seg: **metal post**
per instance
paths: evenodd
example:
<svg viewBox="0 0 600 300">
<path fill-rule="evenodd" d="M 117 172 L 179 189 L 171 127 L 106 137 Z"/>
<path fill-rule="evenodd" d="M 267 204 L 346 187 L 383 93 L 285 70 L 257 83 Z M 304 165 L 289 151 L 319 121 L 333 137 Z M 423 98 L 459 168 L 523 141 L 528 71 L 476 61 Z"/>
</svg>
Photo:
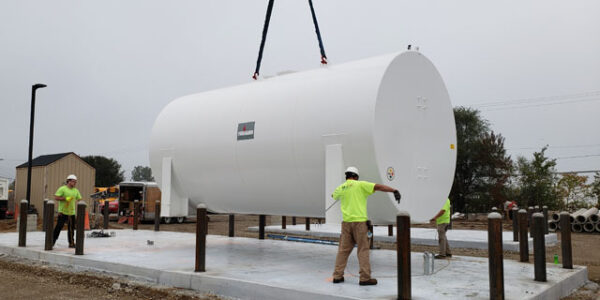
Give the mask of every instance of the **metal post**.
<svg viewBox="0 0 600 300">
<path fill-rule="evenodd" d="M 286 223 L 287 219 L 286 221 L 286 216 L 282 216 L 282 229 L 286 229 L 286 225 L 287 225 Z"/>
<path fill-rule="evenodd" d="M 195 268 L 195 272 L 205 272 L 206 245 L 207 223 L 207 214 L 206 205 L 200 203 L 197 207 L 197 215 L 196 238 L 196 249 Z"/>
<path fill-rule="evenodd" d="M 512 216 L 513 236 L 513 241 L 519 241 L 519 229 L 518 208 L 514 207 L 513 207 L 511 213 L 512 211 Z"/>
<path fill-rule="evenodd" d="M 532 217 L 534 230 L 533 229 L 534 237 L 533 235 L 534 257 L 534 273 L 535 275 L 534 280 L 544 282 L 546 281 L 546 262 L 545 264 L 546 257 L 545 244 L 544 221 L 545 219 L 543 213 L 535 212 Z"/>
<path fill-rule="evenodd" d="M 564 211 L 560 213 L 561 242 L 562 258 L 562 262 L 563 268 L 569 269 L 573 269 L 572 257 L 571 234 L 570 214 Z"/>
<path fill-rule="evenodd" d="M 262 240 L 264 239 L 265 233 L 266 216 L 264 215 L 259 215 L 259 239 Z"/>
<path fill-rule="evenodd" d="M 518 212 L 519 234 L 520 232 L 519 239 L 520 262 L 529 262 L 528 236 L 527 223 L 528 212 L 521 208 Z"/>
<path fill-rule="evenodd" d="M 548 207 L 544 205 L 542 208 L 542 210 L 544 218 L 544 232 L 545 234 L 549 234 L 548 219 Z"/>
<path fill-rule="evenodd" d="M 504 289 L 503 266 L 502 232 L 502 217 L 498 212 L 493 212 L 488 215 L 488 244 L 489 266 L 490 299 L 504 299 Z"/>
<path fill-rule="evenodd" d="M 410 240 L 410 215 L 406 212 L 401 212 L 397 214 L 396 222 L 397 230 L 397 275 L 398 299 L 411 299 L 412 296 L 411 291 L 411 263 Z"/>
<path fill-rule="evenodd" d="M 305 220 L 305 227 L 306 231 L 310 231 L 310 218 L 307 217 Z"/>
<path fill-rule="evenodd" d="M 133 230 L 138 230 L 139 212 L 139 200 L 135 200 L 134 203 L 134 211 L 133 226 Z"/>
<path fill-rule="evenodd" d="M 160 229 L 160 224 L 161 204 L 159 200 L 158 199 L 155 203 L 155 207 L 154 224 L 154 231 L 159 231 Z"/>
<path fill-rule="evenodd" d="M 53 229 L 54 207 L 54 201 L 50 200 L 46 200 L 45 203 L 44 211 L 45 211 L 44 215 L 44 219 L 45 243 L 45 250 L 52 250 L 53 248 Z"/>
<path fill-rule="evenodd" d="M 234 214 L 229 214 L 229 229 L 228 236 L 230 237 L 234 237 L 234 232 L 235 218 Z"/>
<path fill-rule="evenodd" d="M 85 234 L 84 232 L 85 216 L 86 208 L 87 204 L 83 201 L 79 201 L 77 204 L 76 227 L 76 246 L 75 255 L 83 255 L 84 253 L 83 248 L 84 250 L 84 238 Z"/>
<path fill-rule="evenodd" d="M 388 225 L 388 236 L 393 236 L 393 225 Z"/>
<path fill-rule="evenodd" d="M 103 228 L 107 230 L 109 229 L 109 204 L 107 200 L 105 199 L 104 198 L 103 216 Z"/>
<path fill-rule="evenodd" d="M 292 225 L 296 225 L 297 224 L 295 215 L 293 218 L 292 216 Z"/>
<path fill-rule="evenodd" d="M 46 214 L 47 216 L 46 210 L 47 206 L 46 205 L 49 200 L 48 199 L 44 199 L 43 202 L 42 215 L 41 213 L 42 219 L 42 231 L 45 232 L 46 230 Z"/>
<path fill-rule="evenodd" d="M 19 231 L 19 235 L 18 246 L 21 247 L 25 247 L 26 245 L 27 222 L 28 215 L 27 211 L 28 207 L 28 201 L 24 199 L 22 200 L 21 200 L 19 209 L 20 209 Z"/>
</svg>

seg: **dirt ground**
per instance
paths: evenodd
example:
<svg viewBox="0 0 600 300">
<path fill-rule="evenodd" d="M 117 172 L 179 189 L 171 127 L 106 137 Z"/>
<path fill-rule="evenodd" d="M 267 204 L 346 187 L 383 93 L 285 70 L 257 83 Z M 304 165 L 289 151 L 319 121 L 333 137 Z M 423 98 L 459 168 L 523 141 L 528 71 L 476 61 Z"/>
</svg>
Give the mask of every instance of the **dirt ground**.
<svg viewBox="0 0 600 300">
<path fill-rule="evenodd" d="M 82 294 L 91 299 L 219 299 L 218 297 L 179 289 L 160 287 L 94 272 L 77 272 L 69 268 L 49 266 L 43 263 L 0 255 L 0 288 L 9 293 L 2 296 L 7 299 L 42 298 L 47 299 L 80 299 Z M 587 266 L 591 282 L 566 299 L 573 300 L 600 299 L 600 250 L 600 234 L 582 234 L 572 233 L 573 264 Z M 235 226 L 235 236 L 242 237 L 257 238 L 259 233 L 246 231 L 249 226 L 258 226 L 258 215 L 236 215 Z M 228 235 L 228 215 L 210 215 L 208 234 Z M 195 232 L 195 219 L 183 224 L 161 224 L 161 231 Z M 454 221 L 453 229 L 485 230 L 488 226 L 482 221 Z M 465 249 L 452 249 L 454 255 L 487 257 L 487 250 Z M 0 232 L 14 232 L 16 228 L 15 220 L 0 220 Z M 547 262 L 552 263 L 554 254 L 561 256 L 560 246 L 547 248 Z M 427 251 L 436 252 L 437 247 L 412 245 L 410 250 L 418 252 Z M 376 242 L 374 247 L 384 249 L 395 249 L 395 244 Z M 512 252 L 504 252 L 504 259 L 519 260 L 519 254 Z M 130 225 L 111 222 L 110 228 L 120 229 L 131 228 Z M 267 225 L 280 223 L 280 217 L 266 217 Z M 153 230 L 154 224 L 139 224 L 140 229 Z M 504 230 L 511 231 L 513 226 L 507 221 L 503 226 Z M 304 218 L 297 218 L 297 224 L 304 224 Z M 431 227 L 433 225 L 425 224 L 414 227 Z M 22 281 L 29 282 L 26 286 L 22 285 Z M 286 221 L 291 224 L 291 216 Z M 531 262 L 534 256 L 530 255 Z"/>
</svg>

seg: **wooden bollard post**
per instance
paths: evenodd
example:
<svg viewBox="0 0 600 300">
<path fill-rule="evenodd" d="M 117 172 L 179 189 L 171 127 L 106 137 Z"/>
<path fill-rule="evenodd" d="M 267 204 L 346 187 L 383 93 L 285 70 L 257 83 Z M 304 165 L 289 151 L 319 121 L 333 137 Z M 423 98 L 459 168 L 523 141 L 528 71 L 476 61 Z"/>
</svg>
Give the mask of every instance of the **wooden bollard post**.
<svg viewBox="0 0 600 300">
<path fill-rule="evenodd" d="M 514 207 L 513 207 L 511 211 L 512 212 L 512 216 L 513 234 L 513 241 L 519 241 L 519 229 L 518 208 Z"/>
<path fill-rule="evenodd" d="M 544 217 L 542 213 L 538 212 L 535 212 L 532 217 L 534 229 L 533 231 L 534 235 L 533 237 L 534 255 L 534 280 L 544 282 L 546 281 L 546 258 L 545 243 L 544 222 Z"/>
<path fill-rule="evenodd" d="M 105 198 L 104 202 L 103 213 L 103 228 L 106 230 L 110 229 L 109 228 L 109 200 L 108 202 Z"/>
<path fill-rule="evenodd" d="M 234 237 L 235 222 L 235 218 L 234 214 L 229 214 L 229 225 L 228 236 L 230 237 Z"/>
<path fill-rule="evenodd" d="M 75 255 L 84 255 L 84 240 L 85 234 L 84 230 L 85 220 L 85 216 L 87 204 L 83 201 L 79 201 L 77 204 L 76 219 L 76 240 Z"/>
<path fill-rule="evenodd" d="M 488 244 L 489 266 L 490 299 L 504 299 L 504 289 L 503 266 L 502 230 L 502 216 L 496 212 L 488 214 Z"/>
<path fill-rule="evenodd" d="M 307 217 L 305 220 L 305 227 L 306 231 L 310 231 L 310 218 Z"/>
<path fill-rule="evenodd" d="M 292 218 L 292 225 L 296 225 L 297 224 L 296 219 L 296 218 L 294 215 Z"/>
<path fill-rule="evenodd" d="M 527 209 L 527 218 L 528 216 L 527 220 L 528 224 L 527 222 L 529 228 L 531 228 L 532 221 L 531 219 L 534 209 L 532 206 L 529 206 Z"/>
<path fill-rule="evenodd" d="M 24 199 L 20 201 L 20 205 L 19 209 L 20 209 L 19 231 L 18 246 L 21 247 L 26 247 L 27 222 L 28 214 L 28 204 L 27 200 Z"/>
<path fill-rule="evenodd" d="M 259 215 L 259 239 L 262 240 L 264 239 L 265 233 L 266 216 L 264 215 Z"/>
<path fill-rule="evenodd" d="M 197 207 L 197 214 L 196 237 L 196 247 L 195 268 L 195 272 L 205 272 L 206 245 L 207 223 L 207 212 L 206 205 L 200 203 Z"/>
<path fill-rule="evenodd" d="M 523 209 L 518 210 L 519 236 L 519 242 L 520 262 L 529 262 L 529 254 L 528 235 L 527 222 L 528 212 Z"/>
<path fill-rule="evenodd" d="M 388 225 L 388 236 L 393 236 L 393 225 Z"/>
<path fill-rule="evenodd" d="M 160 222 L 161 216 L 160 218 L 161 212 L 161 204 L 159 200 L 158 199 L 155 203 L 155 207 L 154 224 L 154 231 L 159 231 L 160 229 Z"/>
<path fill-rule="evenodd" d="M 45 237 L 45 250 L 52 250 L 53 248 L 53 229 L 54 207 L 54 201 L 50 200 L 46 200 L 45 203 L 44 211 L 45 211 L 44 219 Z"/>
<path fill-rule="evenodd" d="M 134 209 L 133 226 L 133 230 L 138 230 L 139 212 L 139 200 L 135 200 L 134 203 Z"/>
<path fill-rule="evenodd" d="M 542 212 L 544 217 L 544 234 L 549 234 L 548 217 L 548 207 L 544 205 L 542 208 Z"/>
<path fill-rule="evenodd" d="M 563 268 L 569 269 L 573 269 L 572 257 L 571 234 L 570 214 L 564 211 L 560 213 L 561 242 L 562 262 Z"/>
<path fill-rule="evenodd" d="M 396 238 L 397 237 L 397 282 L 398 292 L 397 299 L 412 299 L 411 286 L 411 272 L 410 229 L 410 215 L 406 212 L 401 212 L 397 214 L 396 222 L 397 232 Z"/>
<path fill-rule="evenodd" d="M 43 204 L 43 211 L 41 217 L 42 215 L 42 231 L 45 232 L 46 230 L 46 217 L 47 215 L 46 210 L 47 206 L 46 205 L 49 200 L 48 199 L 44 199 Z"/>
<path fill-rule="evenodd" d="M 492 207 L 491 210 L 493 212 L 498 212 L 498 211 L 497 207 Z"/>
<path fill-rule="evenodd" d="M 282 229 L 286 229 L 286 225 L 287 225 L 286 223 L 287 219 L 286 221 L 286 216 L 282 216 Z"/>
</svg>

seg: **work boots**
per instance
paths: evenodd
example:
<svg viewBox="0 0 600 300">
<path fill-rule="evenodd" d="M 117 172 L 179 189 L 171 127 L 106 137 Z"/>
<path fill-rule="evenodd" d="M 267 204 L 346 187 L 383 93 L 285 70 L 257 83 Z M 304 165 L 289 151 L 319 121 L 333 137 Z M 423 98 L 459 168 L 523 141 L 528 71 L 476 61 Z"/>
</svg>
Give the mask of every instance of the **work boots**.
<svg viewBox="0 0 600 300">
<path fill-rule="evenodd" d="M 377 280 L 375 278 L 371 278 L 371 279 L 364 281 L 359 281 L 359 285 L 363 286 L 370 285 L 375 285 L 377 284 Z"/>
</svg>

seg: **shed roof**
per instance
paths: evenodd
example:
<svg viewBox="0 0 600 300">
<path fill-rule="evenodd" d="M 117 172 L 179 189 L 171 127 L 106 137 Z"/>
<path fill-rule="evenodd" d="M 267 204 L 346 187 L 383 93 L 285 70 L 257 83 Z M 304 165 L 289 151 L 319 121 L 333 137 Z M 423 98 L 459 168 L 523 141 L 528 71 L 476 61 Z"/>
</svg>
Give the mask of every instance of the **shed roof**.
<svg viewBox="0 0 600 300">
<path fill-rule="evenodd" d="M 66 152 L 68 153 L 64 153 L 45 155 L 39 156 L 32 160 L 32 167 L 43 166 L 49 165 L 50 164 L 70 154 L 75 154 L 72 152 Z M 16 167 L 17 168 L 24 168 L 28 167 L 28 162 L 26 162 Z"/>
</svg>

